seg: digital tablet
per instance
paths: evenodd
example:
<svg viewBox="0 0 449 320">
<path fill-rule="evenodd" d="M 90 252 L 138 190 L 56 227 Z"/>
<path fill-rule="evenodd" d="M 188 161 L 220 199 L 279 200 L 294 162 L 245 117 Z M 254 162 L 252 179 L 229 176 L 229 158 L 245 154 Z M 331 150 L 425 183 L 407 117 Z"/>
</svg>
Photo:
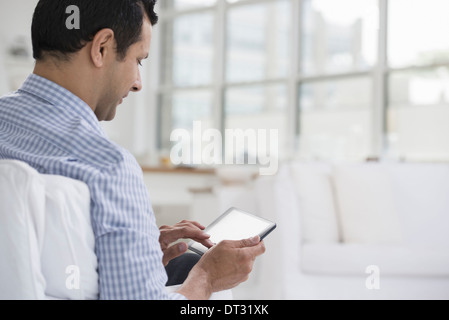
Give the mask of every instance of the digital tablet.
<svg viewBox="0 0 449 320">
<path fill-rule="evenodd" d="M 203 230 L 210 235 L 210 240 L 214 243 L 218 243 L 223 240 L 240 240 L 250 238 L 259 235 L 261 240 L 267 236 L 272 231 L 276 228 L 276 224 L 273 222 L 236 208 L 232 207 L 224 213 Z M 189 244 L 189 249 L 198 254 L 202 255 L 209 249 L 196 241 L 191 241 Z"/>
</svg>

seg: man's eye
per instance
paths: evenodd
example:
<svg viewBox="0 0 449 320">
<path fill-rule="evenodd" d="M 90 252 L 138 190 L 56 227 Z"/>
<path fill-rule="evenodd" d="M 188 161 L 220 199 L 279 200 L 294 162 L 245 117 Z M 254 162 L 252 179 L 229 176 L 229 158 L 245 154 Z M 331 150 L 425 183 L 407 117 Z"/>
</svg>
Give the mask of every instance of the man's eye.
<svg viewBox="0 0 449 320">
<path fill-rule="evenodd" d="M 142 65 L 142 61 L 140 60 L 138 60 L 138 63 L 141 67 Z"/>
</svg>

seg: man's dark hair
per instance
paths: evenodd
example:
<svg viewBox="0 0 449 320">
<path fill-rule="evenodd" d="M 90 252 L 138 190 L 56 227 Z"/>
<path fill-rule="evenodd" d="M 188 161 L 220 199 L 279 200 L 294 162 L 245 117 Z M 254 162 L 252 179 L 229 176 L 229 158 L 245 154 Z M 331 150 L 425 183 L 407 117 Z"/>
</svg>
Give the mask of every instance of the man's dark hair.
<svg viewBox="0 0 449 320">
<path fill-rule="evenodd" d="M 65 60 L 70 59 L 70 54 L 78 52 L 89 42 L 93 40 L 94 36 L 102 29 L 109 28 L 113 30 L 117 46 L 116 50 L 119 60 L 124 59 L 129 47 L 140 40 L 145 14 L 153 26 L 158 22 L 158 16 L 154 11 L 154 7 L 157 0 L 39 0 L 33 16 L 32 31 L 33 57 L 37 60 L 43 59 L 46 54 Z M 73 5 L 78 6 L 80 14 L 80 29 L 70 29 L 66 27 L 66 22 L 70 15 L 66 11 L 68 7 Z"/>
</svg>

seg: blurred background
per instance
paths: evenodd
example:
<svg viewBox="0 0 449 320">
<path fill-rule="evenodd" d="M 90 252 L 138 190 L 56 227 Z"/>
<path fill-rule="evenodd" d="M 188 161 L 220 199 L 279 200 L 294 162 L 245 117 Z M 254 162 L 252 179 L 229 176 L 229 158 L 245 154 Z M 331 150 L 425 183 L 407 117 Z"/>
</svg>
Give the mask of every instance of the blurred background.
<svg viewBox="0 0 449 320">
<path fill-rule="evenodd" d="M 102 124 L 110 138 L 131 151 L 141 163 L 159 224 L 174 223 L 187 216 L 206 224 L 230 206 L 241 206 L 248 210 L 257 210 L 254 199 L 254 176 L 238 170 L 220 171 L 220 167 L 203 165 L 175 167 L 170 163 L 169 154 L 173 144 L 170 140 L 171 131 L 181 128 L 193 133 L 193 121 L 201 121 L 202 129 L 277 129 L 279 133 L 278 156 L 281 165 L 292 161 L 313 162 L 348 162 L 385 161 L 401 163 L 449 163 L 449 41 L 447 35 L 449 28 L 449 0 L 160 0 L 157 6 L 160 22 L 154 27 L 151 51 L 141 70 L 144 87 L 141 93 L 132 95 L 119 107 L 116 120 Z M 0 5 L 0 95 L 17 90 L 33 68 L 30 33 L 31 19 L 37 0 L 2 1 Z M 236 291 L 237 297 L 253 297 L 254 291 L 247 291 L 243 285 L 242 292 Z"/>
</svg>

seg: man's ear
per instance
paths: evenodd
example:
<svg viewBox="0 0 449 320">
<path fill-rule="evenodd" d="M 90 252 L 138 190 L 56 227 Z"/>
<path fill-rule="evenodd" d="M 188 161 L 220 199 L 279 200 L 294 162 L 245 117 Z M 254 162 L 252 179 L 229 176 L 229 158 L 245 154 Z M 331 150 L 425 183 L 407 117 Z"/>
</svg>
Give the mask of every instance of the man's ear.
<svg viewBox="0 0 449 320">
<path fill-rule="evenodd" d="M 104 65 L 106 57 L 111 54 L 112 54 L 115 47 L 115 41 L 114 34 L 113 30 L 107 28 L 99 31 L 95 36 L 92 42 L 91 52 L 91 56 L 93 63 L 96 67 L 101 67 Z"/>
</svg>

